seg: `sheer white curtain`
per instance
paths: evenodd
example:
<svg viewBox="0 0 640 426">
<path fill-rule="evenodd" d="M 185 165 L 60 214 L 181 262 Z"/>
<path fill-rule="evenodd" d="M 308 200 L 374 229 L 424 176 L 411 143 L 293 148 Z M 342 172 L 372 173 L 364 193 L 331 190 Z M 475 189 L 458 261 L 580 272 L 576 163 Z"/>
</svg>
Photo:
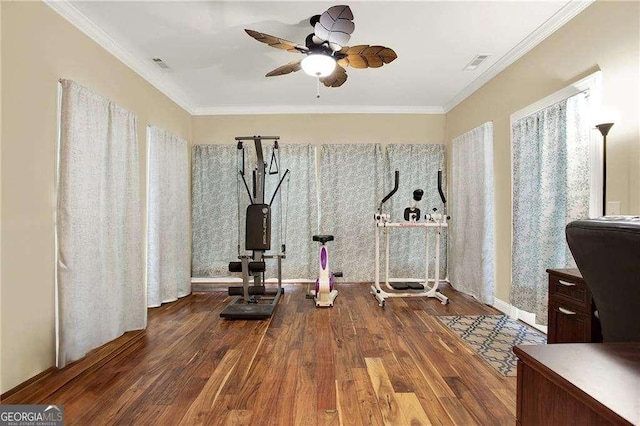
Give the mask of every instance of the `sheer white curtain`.
<svg viewBox="0 0 640 426">
<path fill-rule="evenodd" d="M 330 144 L 321 146 L 320 165 L 320 189 L 321 233 L 334 235 L 335 240 L 329 243 L 331 269 L 343 272 L 345 281 L 352 282 L 373 281 L 374 269 L 375 255 L 374 251 L 375 239 L 373 218 L 378 204 L 382 199 L 384 166 L 381 146 L 377 144 Z"/>
<path fill-rule="evenodd" d="M 156 307 L 166 302 L 174 301 L 181 297 L 188 295 L 191 291 L 190 272 L 191 262 L 189 246 L 189 220 L 188 149 L 187 142 L 166 131 L 155 126 L 148 126 L 149 155 L 148 192 L 147 264 L 147 306 Z"/>
<path fill-rule="evenodd" d="M 585 119 L 587 103 L 584 92 L 574 96 L 512 123 L 513 157 L 513 227 L 511 304 L 519 309 L 535 313 L 537 323 L 547 324 L 548 287 L 546 269 L 576 267 L 567 247 L 564 230 L 567 223 L 573 220 L 589 217 L 589 129 Z"/>
<path fill-rule="evenodd" d="M 265 201 L 267 205 L 273 199 L 271 207 L 271 249 L 266 253 L 271 254 L 281 253 L 282 245 L 286 244 L 286 257 L 282 262 L 282 279 L 310 279 L 317 275 L 314 248 L 312 238 L 318 226 L 315 161 L 315 147 L 309 144 L 287 143 L 280 142 L 276 151 L 271 143 L 263 142 L 264 161 L 268 164 L 265 176 Z M 242 251 L 244 250 L 246 211 L 249 201 L 244 184 L 240 182 L 240 239 Z M 252 171 L 255 166 L 255 147 L 252 142 L 244 144 L 247 150 L 245 168 Z M 268 260 L 265 278 L 277 278 L 277 268 L 274 260 Z M 273 195 L 281 178 L 288 168 L 290 172 L 284 179 L 275 197 Z M 247 183 L 251 188 L 251 173 L 247 173 Z M 234 171 L 238 177 L 237 166 Z"/>
<path fill-rule="evenodd" d="M 244 253 L 245 210 L 249 202 L 244 184 L 239 181 L 238 149 L 236 144 L 200 145 L 194 147 L 192 159 L 192 245 L 193 249 L 192 274 L 198 277 L 229 277 L 228 262 L 237 260 L 239 243 Z M 279 253 L 281 244 L 286 243 L 286 258 L 282 261 L 283 279 L 310 279 L 316 275 L 315 252 L 317 248 L 311 238 L 318 229 L 317 197 L 315 163 L 315 147 L 309 144 L 279 143 L 279 165 L 281 176 L 287 168 L 291 172 L 284 181 L 272 205 L 271 232 L 272 237 L 270 253 Z M 245 143 L 247 184 L 251 187 L 251 171 L 255 165 L 254 143 Z M 265 181 L 265 203 L 269 203 L 278 184 L 278 174 L 267 175 Z M 265 143 L 263 147 L 268 170 L 275 171 L 275 165 L 271 166 L 272 145 Z M 276 266 L 269 261 L 266 278 L 276 277 Z"/>
<path fill-rule="evenodd" d="M 315 146 L 308 144 L 286 143 L 279 143 L 282 174 L 286 168 L 290 170 L 290 174 L 287 180 L 283 183 L 279 193 L 281 196 L 276 198 L 272 207 L 272 251 L 278 252 L 280 241 L 286 243 L 286 259 L 282 261 L 283 279 L 314 279 L 317 275 L 318 265 L 316 257 L 318 243 L 312 241 L 312 236 L 317 233 L 318 225 Z M 272 194 L 277 184 L 274 180 L 270 180 L 267 189 L 267 193 Z M 269 270 L 269 276 L 275 276 L 275 266 Z"/>
<path fill-rule="evenodd" d="M 237 259 L 238 253 L 238 223 L 243 219 L 239 217 L 237 200 L 238 196 L 247 197 L 243 189 L 238 193 L 237 178 L 238 171 L 236 163 L 238 152 L 235 144 L 213 144 L 193 146 L 192 160 L 192 277 L 225 277 L 229 275 L 228 263 Z"/>
<path fill-rule="evenodd" d="M 87 352 L 122 335 L 126 331 L 144 328 L 146 323 L 144 268 L 138 146 L 135 115 L 72 81 L 62 80 L 61 127 L 59 155 L 56 222 L 57 251 L 58 347 L 57 366 L 61 367 L 84 356 Z"/>
<path fill-rule="evenodd" d="M 385 209 L 391 213 L 391 220 L 395 222 L 404 222 L 404 208 L 412 206 L 414 189 L 421 189 L 425 192 L 422 199 L 418 204 L 423 218 L 419 220 L 424 221 L 424 214 L 431 213 L 433 208 L 437 208 L 439 213 L 443 213 L 443 205 L 437 187 L 438 170 L 442 170 L 443 176 L 443 190 L 446 191 L 446 179 L 444 155 L 444 146 L 440 144 L 388 144 L 387 149 L 387 181 L 392 186 L 395 169 L 400 172 L 399 187 L 398 191 L 391 199 Z M 410 229 L 395 228 L 390 230 L 390 277 L 423 278 L 425 273 L 425 230 L 416 228 Z M 447 269 L 447 231 L 443 230 L 441 234 L 440 251 L 440 277 L 445 278 Z M 430 237 L 430 275 L 434 272 L 435 237 L 433 232 Z"/>
<path fill-rule="evenodd" d="M 494 208 L 493 158 L 493 126 L 490 121 L 452 140 L 452 168 L 450 200 L 452 209 L 452 218 L 450 222 L 451 248 L 451 256 L 449 260 L 450 281 L 457 290 L 471 295 L 481 302 L 492 305 L 494 301 L 495 277 L 495 255 L 494 234 L 495 227 Z"/>
</svg>

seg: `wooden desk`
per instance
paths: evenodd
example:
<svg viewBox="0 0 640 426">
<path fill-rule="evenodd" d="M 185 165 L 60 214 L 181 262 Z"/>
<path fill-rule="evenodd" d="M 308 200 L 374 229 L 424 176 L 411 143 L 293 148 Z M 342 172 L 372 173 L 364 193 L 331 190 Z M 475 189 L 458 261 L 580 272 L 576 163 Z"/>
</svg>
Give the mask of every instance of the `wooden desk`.
<svg viewBox="0 0 640 426">
<path fill-rule="evenodd" d="M 517 387 L 517 424 L 522 426 L 533 425 L 640 425 L 640 343 L 614 343 L 610 344 L 588 343 L 574 343 L 572 344 L 536 345 L 515 346 L 513 350 L 518 358 Z"/>
</svg>

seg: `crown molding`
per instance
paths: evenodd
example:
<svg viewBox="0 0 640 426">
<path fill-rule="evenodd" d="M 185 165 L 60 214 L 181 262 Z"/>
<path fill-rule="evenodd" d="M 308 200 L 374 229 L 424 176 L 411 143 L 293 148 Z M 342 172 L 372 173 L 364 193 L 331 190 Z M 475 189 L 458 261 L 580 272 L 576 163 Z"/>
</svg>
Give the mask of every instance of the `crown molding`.
<svg viewBox="0 0 640 426">
<path fill-rule="evenodd" d="M 110 53 L 174 102 L 179 106 L 189 113 L 193 114 L 188 97 L 181 88 L 169 81 L 155 65 L 139 59 L 119 44 L 68 1 L 66 0 L 43 0 L 43 2 L 94 41 L 108 52 Z"/>
<path fill-rule="evenodd" d="M 183 90 L 164 76 L 162 71 L 153 64 L 138 58 L 118 43 L 67 0 L 43 0 L 43 2 L 107 51 L 118 59 L 191 115 L 245 115 L 268 114 L 358 114 L 444 114 L 444 109 L 440 106 L 342 106 L 266 106 L 262 107 L 250 106 L 212 107 L 205 106 L 195 107 Z"/>
<path fill-rule="evenodd" d="M 442 108 L 447 113 L 493 78 L 528 52 L 594 2 L 596 0 L 571 0 L 550 18 L 530 34 L 483 73 L 455 96 Z"/>
<path fill-rule="evenodd" d="M 197 116 L 202 115 L 258 115 L 281 114 L 444 114 L 445 112 L 442 106 L 428 106 L 424 107 L 418 106 L 265 106 L 261 107 L 251 106 L 230 106 L 228 107 L 196 107 L 192 109 L 192 114 Z"/>
<path fill-rule="evenodd" d="M 443 114 L 447 113 L 481 87 L 587 7 L 596 0 L 572 0 L 526 38 L 461 91 L 445 106 L 294 106 L 240 106 L 218 107 L 194 106 L 184 90 L 171 81 L 153 64 L 138 58 L 119 44 L 67 0 L 42 0 L 48 6 L 118 59 L 191 115 L 244 115 L 267 114 Z"/>
</svg>

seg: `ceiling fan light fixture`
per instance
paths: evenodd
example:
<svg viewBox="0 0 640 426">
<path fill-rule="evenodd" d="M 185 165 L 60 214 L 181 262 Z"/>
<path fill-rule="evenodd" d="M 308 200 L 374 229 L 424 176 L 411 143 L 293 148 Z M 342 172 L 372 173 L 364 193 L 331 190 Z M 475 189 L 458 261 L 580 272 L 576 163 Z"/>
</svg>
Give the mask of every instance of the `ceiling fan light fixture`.
<svg viewBox="0 0 640 426">
<path fill-rule="evenodd" d="M 393 61 L 397 58 L 397 54 L 390 48 L 378 45 L 367 45 L 346 46 L 355 28 L 353 13 L 348 5 L 338 5 L 331 7 L 321 14 L 313 16 L 310 21 L 314 31 L 305 38 L 304 46 L 275 36 L 248 29 L 244 29 L 246 33 L 254 39 L 271 47 L 287 51 L 296 54 L 303 54 L 303 58 L 278 67 L 267 73 L 264 77 L 271 77 L 285 75 L 303 70 L 305 74 L 316 77 L 319 97 L 319 88 L 321 83 L 327 87 L 341 87 L 347 80 L 347 72 L 344 67 L 363 68 L 378 68 Z"/>
<path fill-rule="evenodd" d="M 326 77 L 332 74 L 336 66 L 336 62 L 334 58 L 324 53 L 311 53 L 302 60 L 300 64 L 304 72 L 309 75 L 315 77 Z"/>
</svg>

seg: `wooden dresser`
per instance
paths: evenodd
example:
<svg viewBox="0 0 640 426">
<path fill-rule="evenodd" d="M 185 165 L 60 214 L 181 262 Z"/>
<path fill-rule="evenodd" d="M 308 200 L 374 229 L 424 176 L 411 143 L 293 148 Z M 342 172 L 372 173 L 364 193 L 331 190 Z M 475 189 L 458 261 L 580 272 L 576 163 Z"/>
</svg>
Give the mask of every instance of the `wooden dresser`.
<svg viewBox="0 0 640 426">
<path fill-rule="evenodd" d="M 522 426 L 535 425 L 640 425 L 640 343 L 615 343 L 609 344 L 587 343 L 515 346 L 513 350 L 518 358 L 517 387 L 517 424 Z"/>
<path fill-rule="evenodd" d="M 547 269 L 549 280 L 548 328 L 547 339 L 548 343 L 589 343 L 602 341 L 600 323 L 594 313 L 595 307 L 590 293 L 578 269 Z"/>
</svg>

